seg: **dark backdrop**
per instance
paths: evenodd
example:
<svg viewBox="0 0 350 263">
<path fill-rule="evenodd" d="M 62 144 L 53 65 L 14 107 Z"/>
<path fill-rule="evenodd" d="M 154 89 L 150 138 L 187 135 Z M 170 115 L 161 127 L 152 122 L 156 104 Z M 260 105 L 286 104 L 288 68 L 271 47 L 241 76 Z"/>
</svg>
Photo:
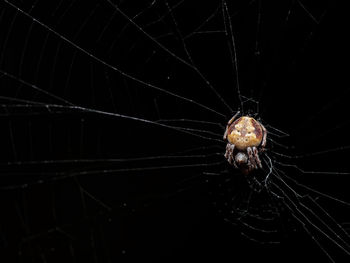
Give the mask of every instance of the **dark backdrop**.
<svg viewBox="0 0 350 263">
<path fill-rule="evenodd" d="M 210 260 L 220 262 L 252 262 L 256 260 L 275 262 L 327 261 L 327 257 L 300 225 L 296 224 L 297 231 L 284 233 L 280 245 L 264 245 L 246 240 L 240 234 L 240 229 L 223 220 L 219 205 L 213 205 L 211 179 L 202 174 L 203 167 L 183 167 L 183 165 L 206 164 L 220 161 L 222 157 L 178 160 L 112 161 L 108 159 L 167 155 L 202 146 L 216 145 L 220 148 L 190 153 L 201 154 L 224 151 L 225 144 L 205 140 L 169 128 L 93 111 L 97 110 L 150 120 L 183 118 L 211 121 L 225 125 L 232 114 L 194 69 L 185 64 L 189 62 L 181 39 L 192 32 L 202 31 L 185 39 L 186 46 L 199 69 L 234 111 L 241 109 L 237 88 L 237 74 L 244 101 L 244 112 L 260 118 L 262 122 L 287 132 L 291 136 L 281 142 L 292 148 L 273 148 L 291 155 L 300 155 L 324 150 L 328 153 L 294 160 L 305 170 L 348 172 L 348 151 L 340 149 L 349 143 L 348 98 L 348 21 L 342 1 L 240 1 L 220 2 L 184 1 L 170 13 L 167 6 L 174 7 L 176 2 L 156 1 L 152 4 L 127 1 L 116 3 L 122 14 L 107 1 L 49 1 L 0 1 L 1 94 L 1 188 L 0 245 L 2 262 L 113 262 L 137 259 L 148 261 Z M 324 192 L 337 194 L 347 200 L 347 175 L 301 174 L 308 184 Z M 224 117 L 153 88 L 149 84 L 174 92 L 224 113 Z M 349 219 L 346 207 L 328 204 L 334 216 L 343 222 Z M 230 62 L 234 59 L 230 25 L 233 33 L 238 64 L 238 75 Z M 84 108 L 51 106 L 68 104 L 52 96 L 53 94 Z M 218 172 L 228 167 L 225 163 L 220 166 L 206 167 L 205 171 Z M 145 82 L 140 83 L 118 73 L 119 69 Z M 149 168 L 169 165 L 181 166 L 175 169 Z M 141 26 L 148 36 L 126 18 L 124 14 Z M 341 251 L 335 250 L 335 257 L 341 262 Z M 195 125 L 196 129 L 208 129 L 209 125 Z M 224 13 L 226 3 L 230 19 Z M 223 133 L 219 126 L 214 132 Z M 43 103 L 33 107 L 33 102 Z M 282 160 L 290 164 L 293 160 Z"/>
</svg>

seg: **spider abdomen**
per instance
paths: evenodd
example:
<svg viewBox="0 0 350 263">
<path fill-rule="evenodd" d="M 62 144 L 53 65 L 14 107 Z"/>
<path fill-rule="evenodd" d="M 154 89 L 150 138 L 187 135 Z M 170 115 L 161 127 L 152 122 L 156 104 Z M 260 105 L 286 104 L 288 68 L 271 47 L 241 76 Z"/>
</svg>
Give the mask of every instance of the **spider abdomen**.
<svg viewBox="0 0 350 263">
<path fill-rule="evenodd" d="M 256 147 L 260 145 L 262 141 L 263 137 L 263 131 L 261 125 L 254 119 L 250 117 L 244 116 L 239 118 L 231 124 L 228 130 L 227 139 L 230 143 L 235 145 L 238 150 L 244 150 L 248 147 Z"/>
</svg>

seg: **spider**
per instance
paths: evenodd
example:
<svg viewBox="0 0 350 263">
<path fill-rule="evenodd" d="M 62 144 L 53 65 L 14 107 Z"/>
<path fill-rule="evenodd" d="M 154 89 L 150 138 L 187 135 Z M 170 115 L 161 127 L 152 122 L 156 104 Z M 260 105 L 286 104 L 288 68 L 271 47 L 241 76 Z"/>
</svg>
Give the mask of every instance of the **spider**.
<svg viewBox="0 0 350 263">
<path fill-rule="evenodd" d="M 243 116 L 235 120 L 239 113 L 238 111 L 229 121 L 224 134 L 223 139 L 228 141 L 226 148 L 225 157 L 231 165 L 239 169 L 246 174 L 250 173 L 253 169 L 263 168 L 259 157 L 259 152 L 263 152 L 265 148 L 266 144 L 266 139 L 267 131 L 265 127 L 259 122 L 253 118 L 248 116 Z"/>
</svg>

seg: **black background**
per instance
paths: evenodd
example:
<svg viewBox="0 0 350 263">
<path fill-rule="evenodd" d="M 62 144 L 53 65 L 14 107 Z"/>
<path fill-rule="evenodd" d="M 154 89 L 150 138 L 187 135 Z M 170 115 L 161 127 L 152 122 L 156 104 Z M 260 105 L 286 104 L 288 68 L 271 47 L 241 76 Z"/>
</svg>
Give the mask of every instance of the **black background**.
<svg viewBox="0 0 350 263">
<path fill-rule="evenodd" d="M 295 233 L 289 233 L 279 245 L 261 245 L 242 238 L 239 229 L 224 221 L 208 192 L 213 188 L 205 176 L 191 177 L 201 174 L 201 168 L 155 169 L 142 171 L 106 172 L 102 170 L 214 162 L 213 158 L 176 162 L 171 160 L 118 162 L 98 161 L 87 163 L 78 162 L 43 164 L 39 160 L 61 160 L 131 158 L 169 154 L 204 145 L 219 145 L 224 149 L 224 144 L 214 143 L 170 129 L 123 118 L 81 110 L 32 107 L 15 108 L 10 105 L 26 103 L 14 99 L 37 101 L 52 104 L 63 104 L 33 88 L 29 84 L 61 97 L 79 106 L 151 120 L 174 118 L 201 119 L 225 124 L 232 114 L 195 71 L 162 49 L 159 43 L 181 58 L 187 58 L 178 35 L 190 33 L 219 6 L 218 13 L 201 30 L 223 30 L 223 17 L 220 2 L 185 1 L 174 13 L 176 25 L 169 14 L 145 31 L 153 37 L 172 32 L 170 36 L 157 39 L 157 44 L 132 24 L 124 28 L 128 21 L 106 1 L 76 1 L 68 10 L 69 2 L 54 3 L 42 1 L 13 2 L 23 13 L 3 0 L 0 5 L 1 91 L 2 108 L 1 113 L 1 219 L 0 223 L 2 257 L 4 262 L 113 262 L 140 259 L 147 261 L 214 260 L 218 262 L 252 262 L 256 260 L 274 262 L 316 261 L 327 262 L 327 257 L 300 225 Z M 234 36 L 238 63 L 239 82 L 242 94 L 257 101 L 244 104 L 245 114 L 257 114 L 262 122 L 288 132 L 292 136 L 281 142 L 293 147 L 283 153 L 300 155 L 345 146 L 349 143 L 348 98 L 348 21 L 342 1 L 251 1 L 227 1 Z M 239 108 L 235 72 L 232 68 L 227 36 L 213 32 L 190 38 L 185 42 L 198 68 L 235 111 Z M 348 172 L 347 151 L 338 148 L 325 154 L 295 160 L 304 170 Z M 320 190 L 349 200 L 347 193 L 348 176 L 302 174 L 301 181 Z M 149 3 L 125 1 L 117 6 L 130 17 L 145 11 L 134 20 L 142 27 L 167 12 L 165 1 L 157 2 L 148 10 Z M 192 99 L 224 113 L 226 117 L 219 116 L 198 106 L 170 96 L 122 76 L 111 65 L 144 81 Z M 350 215 L 346 207 L 330 203 L 328 207 L 336 219 L 347 221 Z M 341 251 L 330 248 L 337 262 L 345 262 Z M 227 168 L 226 164 L 211 170 Z"/>
</svg>

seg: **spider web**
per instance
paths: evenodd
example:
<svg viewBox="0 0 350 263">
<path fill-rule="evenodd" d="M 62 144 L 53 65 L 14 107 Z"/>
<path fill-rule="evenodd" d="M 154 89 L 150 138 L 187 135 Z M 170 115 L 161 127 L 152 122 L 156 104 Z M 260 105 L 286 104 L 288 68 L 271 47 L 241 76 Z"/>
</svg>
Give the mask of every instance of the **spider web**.
<svg viewBox="0 0 350 263">
<path fill-rule="evenodd" d="M 25 1 L 2 0 L 0 12 L 1 149 L 1 195 L 2 217 L 0 223 L 1 246 L 8 261 L 37 262 L 113 262 L 141 257 L 145 260 L 220 257 L 253 259 L 256 255 L 270 261 L 316 258 L 338 261 L 350 253 L 347 230 L 349 199 L 346 188 L 349 170 L 345 159 L 350 145 L 349 140 L 343 133 L 349 126 L 346 113 L 348 91 L 341 65 L 347 45 L 344 34 L 346 28 L 341 3 L 301 1 L 236 1 L 232 3 L 224 1 L 151 1 L 140 3 L 129 1 Z M 254 178 L 245 178 L 226 164 L 223 158 L 224 143 L 221 138 L 227 121 L 237 110 L 260 119 L 269 131 L 268 151 L 262 157 L 264 169 Z M 258 191 L 253 184 L 261 184 L 264 190 Z"/>
</svg>

